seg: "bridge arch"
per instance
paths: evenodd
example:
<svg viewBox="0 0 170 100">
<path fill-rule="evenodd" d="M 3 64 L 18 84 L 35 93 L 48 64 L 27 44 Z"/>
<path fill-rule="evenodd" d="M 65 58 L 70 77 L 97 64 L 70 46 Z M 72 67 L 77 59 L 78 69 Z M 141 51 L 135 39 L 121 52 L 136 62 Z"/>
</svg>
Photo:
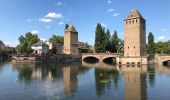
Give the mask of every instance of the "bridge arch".
<svg viewBox="0 0 170 100">
<path fill-rule="evenodd" d="M 104 64 L 105 63 L 112 64 L 116 64 L 116 57 L 107 57 L 103 59 Z"/>
<path fill-rule="evenodd" d="M 170 60 L 166 60 L 161 63 L 166 66 L 170 66 Z"/>
<path fill-rule="evenodd" d="M 90 63 L 95 63 L 99 62 L 99 59 L 97 57 L 93 56 L 88 56 L 82 59 L 84 60 L 82 61 Z"/>
</svg>

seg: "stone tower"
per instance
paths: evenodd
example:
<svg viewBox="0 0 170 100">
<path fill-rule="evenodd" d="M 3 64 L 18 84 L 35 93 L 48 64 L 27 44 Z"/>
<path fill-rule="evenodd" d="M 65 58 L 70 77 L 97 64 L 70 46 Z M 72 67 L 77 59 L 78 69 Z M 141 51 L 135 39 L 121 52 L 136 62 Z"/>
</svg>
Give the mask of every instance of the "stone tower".
<svg viewBox="0 0 170 100">
<path fill-rule="evenodd" d="M 129 15 L 124 21 L 124 31 L 125 35 L 124 46 L 124 56 L 127 57 L 138 57 L 145 56 L 146 54 L 146 29 L 145 20 L 142 16 L 137 9 L 133 9 L 131 13 Z"/>
<path fill-rule="evenodd" d="M 78 48 L 78 33 L 73 25 L 69 25 L 69 27 L 65 30 L 64 37 L 64 54 L 78 54 L 79 53 Z"/>
</svg>

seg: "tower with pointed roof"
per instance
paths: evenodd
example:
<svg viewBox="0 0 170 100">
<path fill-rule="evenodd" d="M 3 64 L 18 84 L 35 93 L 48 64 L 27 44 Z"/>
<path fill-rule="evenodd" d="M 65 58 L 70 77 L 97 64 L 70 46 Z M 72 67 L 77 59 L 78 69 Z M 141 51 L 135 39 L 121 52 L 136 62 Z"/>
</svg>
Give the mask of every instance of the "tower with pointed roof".
<svg viewBox="0 0 170 100">
<path fill-rule="evenodd" d="M 124 32 L 125 36 L 124 45 L 124 56 L 127 57 L 138 57 L 145 56 L 146 54 L 146 26 L 145 22 L 146 22 L 145 20 L 137 9 L 133 9 L 131 13 L 129 15 L 124 21 Z"/>
<path fill-rule="evenodd" d="M 79 53 L 78 48 L 78 33 L 74 26 L 73 25 L 69 25 L 69 27 L 65 30 L 64 37 L 64 53 L 67 54 L 78 54 Z"/>
</svg>

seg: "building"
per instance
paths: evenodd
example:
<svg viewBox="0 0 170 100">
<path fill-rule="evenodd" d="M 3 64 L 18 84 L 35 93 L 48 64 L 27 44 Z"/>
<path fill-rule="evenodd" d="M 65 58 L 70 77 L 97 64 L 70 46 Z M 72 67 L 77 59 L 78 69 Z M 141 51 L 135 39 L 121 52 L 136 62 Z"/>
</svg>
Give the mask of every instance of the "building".
<svg viewBox="0 0 170 100">
<path fill-rule="evenodd" d="M 58 54 L 63 54 L 63 44 L 62 44 L 58 42 L 54 42 L 52 43 L 48 41 L 44 42 L 49 46 L 49 49 L 52 49 L 54 45 L 55 47 L 56 45 L 57 53 Z"/>
<path fill-rule="evenodd" d="M 125 35 L 124 48 L 124 56 L 133 57 L 137 57 L 146 56 L 146 26 L 145 22 L 146 22 L 144 18 L 142 16 L 137 9 L 133 9 L 131 13 L 129 15 L 124 21 L 124 27 L 125 25 L 124 30 Z"/>
<path fill-rule="evenodd" d="M 49 50 L 49 46 L 42 41 L 40 41 L 38 42 L 34 44 L 33 44 L 31 48 L 33 49 L 35 55 L 46 55 L 47 54 Z"/>
<path fill-rule="evenodd" d="M 89 49 L 89 47 L 88 43 L 80 42 L 78 44 L 79 53 L 87 53 Z"/>
<path fill-rule="evenodd" d="M 143 64 L 147 64 L 148 62 L 147 63 L 146 46 L 146 24 L 145 24 L 146 22 L 144 18 L 142 16 L 137 9 L 134 9 L 124 21 L 124 31 L 125 35 L 123 36 L 125 36 L 124 43 L 124 56 L 119 58 L 117 58 L 117 59 L 120 65 L 121 64 L 132 65 L 139 64 L 137 65 Z"/>
<path fill-rule="evenodd" d="M 69 25 L 69 27 L 65 30 L 64 37 L 64 54 L 78 54 L 79 53 L 78 48 L 78 33 L 74 26 L 73 25 Z"/>
<path fill-rule="evenodd" d="M 57 50 L 57 54 L 63 54 L 63 44 L 59 43 L 60 42 L 55 42 L 54 44 L 53 42 L 53 47 L 55 45 Z"/>
<path fill-rule="evenodd" d="M 5 44 L 0 40 L 0 49 L 4 49 L 5 48 Z"/>
</svg>

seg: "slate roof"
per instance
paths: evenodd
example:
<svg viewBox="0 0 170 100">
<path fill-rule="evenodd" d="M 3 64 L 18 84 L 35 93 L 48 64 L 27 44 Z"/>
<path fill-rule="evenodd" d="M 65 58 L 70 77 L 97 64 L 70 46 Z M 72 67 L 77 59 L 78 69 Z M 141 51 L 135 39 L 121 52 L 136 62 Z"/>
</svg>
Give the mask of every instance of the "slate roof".
<svg viewBox="0 0 170 100">
<path fill-rule="evenodd" d="M 40 41 L 36 43 L 31 46 L 49 46 L 42 41 Z"/>
<path fill-rule="evenodd" d="M 70 31 L 77 32 L 77 31 L 73 25 L 69 25 L 69 26 L 66 30 L 66 31 Z"/>
<path fill-rule="evenodd" d="M 133 9 L 126 19 L 139 18 L 145 19 L 143 17 L 137 9 Z"/>
</svg>

